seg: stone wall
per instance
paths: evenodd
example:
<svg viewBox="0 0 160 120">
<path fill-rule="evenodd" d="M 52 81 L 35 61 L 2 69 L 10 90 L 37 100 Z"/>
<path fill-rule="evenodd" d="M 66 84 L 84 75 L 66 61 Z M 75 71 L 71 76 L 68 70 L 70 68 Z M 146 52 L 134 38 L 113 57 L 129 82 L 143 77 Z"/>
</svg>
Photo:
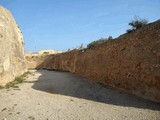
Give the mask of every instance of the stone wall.
<svg viewBox="0 0 160 120">
<path fill-rule="evenodd" d="M 89 49 L 84 52 L 79 52 L 76 50 L 60 54 L 49 56 L 36 68 L 41 68 L 52 69 L 57 70 L 68 71 L 87 78 L 91 80 L 109 85 L 114 87 L 131 93 L 156 102 L 160 102 L 160 20 L 150 24 L 143 28 L 139 29 L 132 33 L 125 34 L 113 40 L 108 41 L 92 49 Z"/>
<path fill-rule="evenodd" d="M 18 25 L 16 23 L 10 12 L 1 6 L 0 7 L 0 85 L 4 85 L 8 82 L 12 81 L 15 77 L 20 75 L 24 73 L 26 70 L 26 66 L 24 54 L 24 46 L 23 37 Z"/>
</svg>

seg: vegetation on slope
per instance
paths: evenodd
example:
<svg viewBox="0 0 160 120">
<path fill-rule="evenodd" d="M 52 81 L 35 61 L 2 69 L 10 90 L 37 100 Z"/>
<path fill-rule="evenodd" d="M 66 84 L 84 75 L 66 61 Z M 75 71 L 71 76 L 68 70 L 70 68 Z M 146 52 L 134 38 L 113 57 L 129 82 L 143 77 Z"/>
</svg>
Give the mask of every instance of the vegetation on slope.
<svg viewBox="0 0 160 120">
<path fill-rule="evenodd" d="M 15 78 L 15 80 L 6 84 L 5 86 L 0 86 L 0 89 L 7 88 L 7 89 L 11 87 L 18 87 L 16 85 L 24 82 L 25 78 L 28 74 L 31 74 L 29 71 L 20 76 Z"/>
<path fill-rule="evenodd" d="M 130 33 L 142 27 L 147 25 L 148 23 L 149 22 L 145 19 L 139 18 L 140 17 L 135 17 L 133 21 L 132 19 L 128 24 L 129 25 L 133 28 L 126 30 L 127 33 Z"/>
<path fill-rule="evenodd" d="M 107 41 L 108 40 L 112 40 L 113 39 L 112 36 L 107 37 L 109 38 L 101 38 L 88 44 L 87 47 L 87 49 L 94 48 L 94 47 Z"/>
<path fill-rule="evenodd" d="M 128 25 L 132 27 L 131 28 L 126 30 L 127 33 L 130 33 L 142 27 L 147 25 L 148 24 L 148 20 L 147 19 L 143 19 L 139 17 L 135 16 L 134 19 L 129 22 Z M 109 38 L 101 38 L 97 40 L 93 41 L 86 46 L 88 47 L 84 47 L 82 43 L 78 49 L 80 51 L 86 51 L 87 49 L 91 49 L 97 46 L 98 45 L 103 43 L 107 41 L 108 40 L 112 40 L 113 39 L 112 36 L 107 37 Z M 68 52 L 73 50 L 74 49 L 69 49 L 67 50 Z"/>
</svg>

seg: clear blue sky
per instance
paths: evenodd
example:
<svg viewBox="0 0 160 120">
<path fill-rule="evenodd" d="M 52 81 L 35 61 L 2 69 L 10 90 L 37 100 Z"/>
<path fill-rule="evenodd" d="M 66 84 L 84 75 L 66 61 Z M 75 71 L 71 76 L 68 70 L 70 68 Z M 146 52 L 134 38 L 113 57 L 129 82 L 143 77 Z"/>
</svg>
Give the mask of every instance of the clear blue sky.
<svg viewBox="0 0 160 120">
<path fill-rule="evenodd" d="M 160 19 L 160 0 L 0 0 L 0 4 L 11 11 L 17 22 L 22 30 L 25 42 L 25 47 L 26 51 L 37 51 L 43 49 L 68 50 L 66 49 L 70 48 L 79 47 L 82 43 L 85 45 L 94 40 L 98 39 L 102 37 L 104 38 L 110 36 L 117 37 L 125 32 L 129 28 L 128 23 L 131 19 L 133 19 L 135 15 L 148 19 L 149 23 Z"/>
</svg>

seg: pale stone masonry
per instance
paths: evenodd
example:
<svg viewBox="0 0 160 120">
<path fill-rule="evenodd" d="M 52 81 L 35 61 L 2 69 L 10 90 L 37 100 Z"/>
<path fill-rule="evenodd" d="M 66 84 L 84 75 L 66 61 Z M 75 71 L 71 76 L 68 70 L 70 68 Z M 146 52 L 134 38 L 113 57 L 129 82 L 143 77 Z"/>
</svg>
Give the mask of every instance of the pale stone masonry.
<svg viewBox="0 0 160 120">
<path fill-rule="evenodd" d="M 26 70 L 26 64 L 24 54 L 24 45 L 23 36 L 21 31 L 18 25 L 14 19 L 10 12 L 1 6 L 0 7 L 0 85 L 4 85 L 9 82 L 14 80 L 15 78 L 15 77 L 19 76 L 25 72 Z"/>
</svg>

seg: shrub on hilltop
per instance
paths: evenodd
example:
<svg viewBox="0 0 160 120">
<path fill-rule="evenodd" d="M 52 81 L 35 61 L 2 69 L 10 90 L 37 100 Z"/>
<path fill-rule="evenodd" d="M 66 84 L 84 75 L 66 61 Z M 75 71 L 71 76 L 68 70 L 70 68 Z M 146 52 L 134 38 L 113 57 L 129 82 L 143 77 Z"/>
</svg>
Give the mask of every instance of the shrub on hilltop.
<svg viewBox="0 0 160 120">
<path fill-rule="evenodd" d="M 148 24 L 148 20 L 137 17 L 135 17 L 133 21 L 132 19 L 128 24 L 129 25 L 133 28 L 126 30 L 127 33 L 130 33 Z"/>
</svg>

